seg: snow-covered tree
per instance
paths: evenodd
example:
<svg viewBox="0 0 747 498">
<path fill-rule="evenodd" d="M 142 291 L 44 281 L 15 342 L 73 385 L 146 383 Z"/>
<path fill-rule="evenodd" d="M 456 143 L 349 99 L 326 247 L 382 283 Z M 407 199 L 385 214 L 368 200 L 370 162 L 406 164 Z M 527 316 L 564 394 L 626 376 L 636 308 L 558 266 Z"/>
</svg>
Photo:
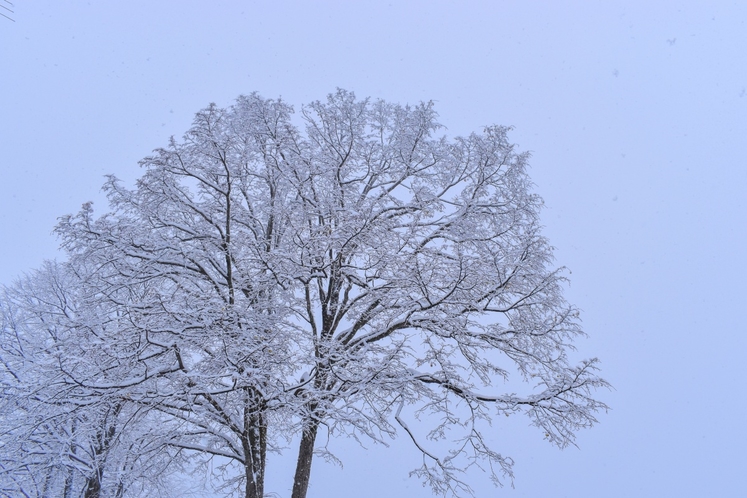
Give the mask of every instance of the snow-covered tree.
<svg viewBox="0 0 747 498">
<path fill-rule="evenodd" d="M 596 375 L 596 359 L 571 365 L 566 355 L 581 332 L 577 311 L 563 299 L 564 270 L 552 267 L 552 249 L 539 230 L 540 199 L 533 193 L 526 169 L 527 157 L 508 142 L 506 128 L 493 126 L 464 138 L 441 138 L 432 103 L 410 107 L 358 99 L 341 89 L 323 101 L 303 106 L 297 127 L 290 105 L 251 94 L 225 110 L 212 105 L 198 114 L 188 134 L 141 162 L 146 171 L 133 190 L 112 178 L 105 184 L 113 212 L 96 219 L 89 204 L 77 216 L 64 219 L 57 229 L 75 267 L 86 267 L 86 285 L 111 301 L 123 318 L 108 341 L 120 336 L 118 362 L 130 372 L 115 382 L 77 381 L 101 393 L 112 392 L 163 416 L 164 445 L 205 461 L 212 460 L 243 469 L 227 486 L 239 486 L 247 497 L 263 497 L 266 454 L 284 437 L 301 436 L 292 498 L 306 497 L 314 452 L 331 455 L 316 444 L 318 429 L 382 441 L 401 432 L 424 455 L 415 473 L 440 494 L 470 492 L 462 471 L 484 463 L 495 482 L 511 474 L 511 459 L 490 448 L 486 425 L 498 415 L 526 415 L 554 445 L 572 444 L 575 430 L 593 425 L 595 413 L 606 406 L 592 397 L 594 390 L 607 384 Z M 524 381 L 523 389 L 503 387 L 509 376 Z M 434 440 L 450 441 L 445 454 Z M 407 417 L 421 416 L 416 427 Z"/>
<path fill-rule="evenodd" d="M 66 264 L 46 263 L 44 267 L 17 281 L 15 285 L 3 289 L 0 298 L 0 380 L 2 387 L 0 402 L 0 493 L 9 496 L 45 496 L 78 497 L 121 496 L 135 488 L 156 489 L 170 458 L 153 450 L 151 437 L 143 437 L 145 411 L 118 392 L 91 389 L 89 385 L 121 377 L 116 358 L 117 344 L 106 340 L 108 329 L 115 328 L 118 317 L 109 306 L 97 304 L 85 295 L 85 284 Z"/>
<path fill-rule="evenodd" d="M 594 412 L 605 406 L 591 397 L 592 390 L 606 384 L 595 375 L 595 359 L 570 366 L 566 354 L 573 338 L 581 334 L 576 312 L 562 297 L 563 273 L 551 267 L 551 248 L 541 235 L 538 217 L 541 200 L 533 194 L 526 170 L 527 154 L 518 154 L 506 138 L 507 128 L 489 126 L 481 133 L 450 141 L 433 135 L 439 127 L 431 103 L 409 108 L 379 102 L 357 101 L 352 94 L 342 91 L 303 109 L 307 135 L 295 161 L 302 166 L 298 214 L 288 222 L 298 241 L 289 258 L 297 301 L 293 307 L 304 322 L 308 341 L 303 350 L 311 375 L 303 393 L 305 417 L 293 497 L 305 497 L 316 433 L 321 423 L 331 432 L 350 432 L 377 439 L 401 429 L 423 454 L 423 465 L 414 471 L 438 493 L 469 491 L 469 486 L 460 480 L 460 473 L 472 464 L 486 463 L 497 482 L 500 473 L 511 476 L 511 460 L 492 450 L 483 436 L 484 423 L 498 415 L 526 414 L 550 441 L 562 447 L 572 442 L 575 430 L 592 425 Z M 405 406 L 427 415 L 417 425 L 433 424 L 423 440 L 404 418 Z M 511 372 L 530 383 L 523 394 L 499 391 Z M 447 439 L 455 442 L 446 455 L 439 456 L 425 445 L 428 439 Z"/>
<path fill-rule="evenodd" d="M 284 221 L 292 207 L 295 192 L 276 162 L 291 138 L 286 125 L 290 109 L 286 105 L 253 97 L 240 100 L 231 112 L 213 106 L 199 113 L 183 143 L 175 143 L 142 162 L 147 169 L 134 191 L 127 190 L 112 177 L 106 186 L 114 212 L 94 221 L 90 204 L 76 217 L 63 220 L 58 229 L 74 263 L 96 268 L 87 281 L 128 314 L 127 343 L 137 344 L 129 358 L 133 373 L 127 380 L 108 387 L 114 390 L 129 388 L 131 399 L 161 412 L 167 432 L 164 442 L 222 470 L 235 466 L 241 467 L 240 478 L 226 482 L 226 487 L 242 486 L 247 497 L 263 497 L 266 454 L 273 446 L 274 436 L 267 430 L 288 432 L 287 399 L 292 388 L 286 384 L 296 368 L 292 359 L 301 332 L 287 320 L 288 290 L 274 273 L 284 252 L 277 248 L 287 242 Z"/>
</svg>

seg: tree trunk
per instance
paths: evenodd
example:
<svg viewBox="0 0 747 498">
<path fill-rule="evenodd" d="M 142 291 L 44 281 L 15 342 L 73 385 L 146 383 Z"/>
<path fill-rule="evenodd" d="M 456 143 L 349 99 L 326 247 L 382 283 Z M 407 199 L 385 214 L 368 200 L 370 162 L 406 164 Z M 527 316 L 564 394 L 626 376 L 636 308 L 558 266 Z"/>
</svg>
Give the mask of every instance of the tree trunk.
<svg viewBox="0 0 747 498">
<path fill-rule="evenodd" d="M 70 466 L 66 466 L 66 473 L 64 483 L 63 498 L 71 498 L 73 494 L 74 474 L 72 469 Z M 71 433 L 74 437 L 76 435 L 77 427 L 77 420 L 74 418 L 72 421 L 71 429 Z M 75 455 L 77 448 L 73 441 L 71 441 L 70 446 L 70 453 Z M 47 498 L 46 494 L 43 498 Z"/>
<path fill-rule="evenodd" d="M 305 498 L 307 493 L 310 477 L 311 467 L 315 442 L 319 423 L 317 419 L 310 419 L 305 426 L 300 444 L 292 494 L 292 498 Z"/>
<path fill-rule="evenodd" d="M 84 496 L 84 498 L 99 498 L 101 495 L 101 491 L 103 476 L 109 449 L 116 433 L 116 428 L 117 418 L 122 408 L 122 404 L 120 403 L 107 413 L 102 423 L 103 426 L 97 435 L 97 444 L 94 451 L 96 467 L 93 476 L 88 478 Z"/>
<path fill-rule="evenodd" d="M 245 409 L 244 422 L 244 431 L 242 442 L 245 458 L 244 464 L 246 481 L 245 498 L 264 498 L 264 481 L 266 461 L 267 437 L 267 430 L 263 404 L 255 401 L 256 392 L 249 396 L 250 401 Z"/>
<path fill-rule="evenodd" d="M 71 498 L 73 495 L 73 488 L 74 480 L 73 471 L 70 467 L 66 467 L 66 474 L 64 483 L 63 498 Z M 46 494 L 44 498 L 47 498 Z"/>
<path fill-rule="evenodd" d="M 99 498 L 101 494 L 101 481 L 102 483 L 101 469 L 95 469 L 95 475 L 87 480 L 87 486 L 84 494 L 84 498 Z"/>
<path fill-rule="evenodd" d="M 246 487 L 245 494 L 245 498 L 263 498 L 264 494 L 264 480 L 266 449 L 266 429 L 263 427 L 250 430 L 256 433 L 249 437 L 245 448 L 249 450 L 246 454 L 245 467 Z"/>
<path fill-rule="evenodd" d="M 50 484 L 52 480 L 53 472 L 53 467 L 48 467 L 46 473 L 45 479 L 44 481 L 44 485 L 42 489 L 41 498 L 46 498 L 49 496 L 49 492 Z"/>
</svg>

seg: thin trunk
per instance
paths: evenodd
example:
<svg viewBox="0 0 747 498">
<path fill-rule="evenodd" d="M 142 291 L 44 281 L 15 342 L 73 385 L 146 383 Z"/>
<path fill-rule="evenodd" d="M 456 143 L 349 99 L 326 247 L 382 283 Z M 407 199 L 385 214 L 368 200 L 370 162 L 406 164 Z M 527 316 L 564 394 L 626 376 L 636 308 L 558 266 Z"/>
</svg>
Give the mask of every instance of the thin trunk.
<svg viewBox="0 0 747 498">
<path fill-rule="evenodd" d="M 71 498 L 73 495 L 73 490 L 74 478 L 73 471 L 71 467 L 66 465 L 66 474 L 64 482 L 63 498 Z M 71 428 L 71 434 L 74 439 L 77 429 L 77 419 L 73 418 Z M 76 455 L 76 447 L 75 442 L 71 440 L 70 446 L 70 450 L 71 454 Z"/>
<path fill-rule="evenodd" d="M 73 495 L 73 488 L 74 480 L 73 471 L 70 467 L 66 466 L 66 474 L 64 482 L 63 498 L 71 498 Z"/>
<path fill-rule="evenodd" d="M 124 484 L 121 480 L 118 484 L 117 489 L 115 495 L 116 498 L 121 498 L 124 496 L 124 492 L 125 488 L 124 489 Z"/>
<path fill-rule="evenodd" d="M 312 419 L 307 422 L 304 429 L 300 445 L 296 470 L 295 474 L 292 494 L 292 498 L 305 498 L 307 493 L 309 484 L 314 447 L 319 424 L 318 420 Z"/>
<path fill-rule="evenodd" d="M 85 490 L 84 498 L 99 498 L 101 494 L 101 485 L 102 477 L 100 468 L 97 468 L 93 477 L 87 479 L 87 486 Z"/>
<path fill-rule="evenodd" d="M 101 495 L 101 490 L 104 470 L 109 449 L 116 433 L 116 426 L 117 418 L 122 408 L 122 404 L 117 404 L 111 411 L 107 413 L 102 422 L 103 426 L 97 435 L 97 443 L 94 449 L 95 463 L 96 467 L 92 477 L 87 478 L 87 485 L 85 491 L 84 498 L 99 498 Z"/>
<path fill-rule="evenodd" d="M 42 489 L 41 497 L 44 498 L 48 498 L 49 494 L 50 483 L 51 483 L 53 475 L 53 468 L 49 467 L 46 472 L 45 480 L 44 481 L 44 485 Z"/>
</svg>

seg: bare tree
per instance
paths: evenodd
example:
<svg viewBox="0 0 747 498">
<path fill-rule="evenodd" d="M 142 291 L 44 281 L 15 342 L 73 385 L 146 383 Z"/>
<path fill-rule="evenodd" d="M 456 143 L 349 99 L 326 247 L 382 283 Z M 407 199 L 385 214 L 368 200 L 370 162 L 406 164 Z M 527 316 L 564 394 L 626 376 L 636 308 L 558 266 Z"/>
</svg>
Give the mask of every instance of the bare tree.
<svg viewBox="0 0 747 498">
<path fill-rule="evenodd" d="M 549 441 L 561 447 L 572 444 L 576 430 L 591 426 L 605 405 L 592 397 L 594 389 L 608 385 L 596 375 L 596 359 L 571 365 L 566 355 L 581 332 L 577 311 L 563 299 L 564 271 L 552 267 L 552 249 L 539 231 L 540 198 L 534 194 L 526 171 L 527 155 L 515 152 L 504 127 L 487 127 L 481 133 L 450 140 L 436 135 L 441 126 L 430 102 L 411 107 L 358 99 L 341 89 L 327 99 L 301 108 L 302 131 L 293 123 L 291 106 L 252 94 L 225 110 L 212 105 L 198 114 L 188 134 L 141 162 L 147 171 L 131 191 L 112 177 L 106 186 L 113 212 L 96 220 L 88 204 L 78 216 L 65 218 L 57 229 L 75 267 L 86 268 L 86 285 L 115 305 L 123 318 L 108 339 L 127 346 L 118 361 L 132 373 L 107 384 L 77 380 L 88 388 L 117 394 L 163 415 L 164 444 L 205 461 L 214 460 L 243 470 L 225 486 L 243 488 L 245 497 L 262 498 L 267 451 L 279 447 L 278 438 L 301 435 L 292 498 L 306 497 L 314 453 L 334 457 L 316 442 L 319 430 L 383 441 L 401 431 L 424 456 L 415 473 L 437 492 L 458 495 L 472 491 L 462 473 L 473 465 L 484 466 L 497 484 L 512 476 L 512 460 L 491 448 L 484 431 L 496 416 L 525 414 Z M 501 389 L 509 377 L 524 381 L 507 392 Z M 444 454 L 438 440 L 452 442 Z"/>
</svg>

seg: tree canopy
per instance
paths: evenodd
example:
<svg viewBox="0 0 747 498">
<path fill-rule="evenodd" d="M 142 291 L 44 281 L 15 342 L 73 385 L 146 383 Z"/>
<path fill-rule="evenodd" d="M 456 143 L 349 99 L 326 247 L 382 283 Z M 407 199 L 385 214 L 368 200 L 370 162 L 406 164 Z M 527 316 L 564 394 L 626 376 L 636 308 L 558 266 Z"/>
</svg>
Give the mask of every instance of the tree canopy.
<svg viewBox="0 0 747 498">
<path fill-rule="evenodd" d="M 488 424 L 499 415 L 525 415 L 553 445 L 573 444 L 575 431 L 595 424 L 595 414 L 607 406 L 592 397 L 595 390 L 608 384 L 598 376 L 595 358 L 573 366 L 566 355 L 581 332 L 577 310 L 563 299 L 564 270 L 553 268 L 552 248 L 542 235 L 539 217 L 541 203 L 526 172 L 528 156 L 508 142 L 506 127 L 492 126 L 466 137 L 444 138 L 432 103 L 404 106 L 356 97 L 340 89 L 325 100 L 303 106 L 298 117 L 287 103 L 250 94 L 226 109 L 212 105 L 199 112 L 186 135 L 141 161 L 145 174 L 129 189 L 112 176 L 105 185 L 111 211 L 97 218 L 90 203 L 76 215 L 63 218 L 56 229 L 69 260 L 5 291 L 3 334 L 32 342 L 34 347 L 3 346 L 3 387 L 14 401 L 18 392 L 50 392 L 34 399 L 40 413 L 73 415 L 92 435 L 100 468 L 111 465 L 135 493 L 155 478 L 136 464 L 146 457 L 170 470 L 209 464 L 220 471 L 223 491 L 236 490 L 248 498 L 264 497 L 265 456 L 296 436 L 300 441 L 292 498 L 306 497 L 314 454 L 330 454 L 317 440 L 319 430 L 378 441 L 401 435 L 409 439 L 424 457 L 413 472 L 438 494 L 464 495 L 472 490 L 462 475 L 468 467 L 484 464 L 496 484 L 512 477 L 512 460 L 491 447 Z M 47 314 L 43 295 L 59 270 L 69 277 L 62 301 L 85 312 Z M 30 432 L 18 433 L 14 417 L 3 415 L 3 445 L 15 444 L 24 461 Z M 44 352 L 40 367 L 50 375 L 40 380 L 18 374 L 36 348 Z M 13 472 L 1 469 L 3 482 L 32 470 L 26 461 Z M 525 382 L 522 393 L 507 389 L 509 377 Z M 3 414 L 21 413 L 13 401 L 4 401 Z M 59 440 L 54 426 L 34 426 Z M 62 457 L 51 458 L 46 468 L 59 468 Z M 96 472 L 74 468 L 89 481 Z M 445 454 L 432 440 L 449 441 Z M 34 319 L 17 321 L 19 309 Z M 61 443 L 70 458 L 70 438 Z"/>
</svg>

